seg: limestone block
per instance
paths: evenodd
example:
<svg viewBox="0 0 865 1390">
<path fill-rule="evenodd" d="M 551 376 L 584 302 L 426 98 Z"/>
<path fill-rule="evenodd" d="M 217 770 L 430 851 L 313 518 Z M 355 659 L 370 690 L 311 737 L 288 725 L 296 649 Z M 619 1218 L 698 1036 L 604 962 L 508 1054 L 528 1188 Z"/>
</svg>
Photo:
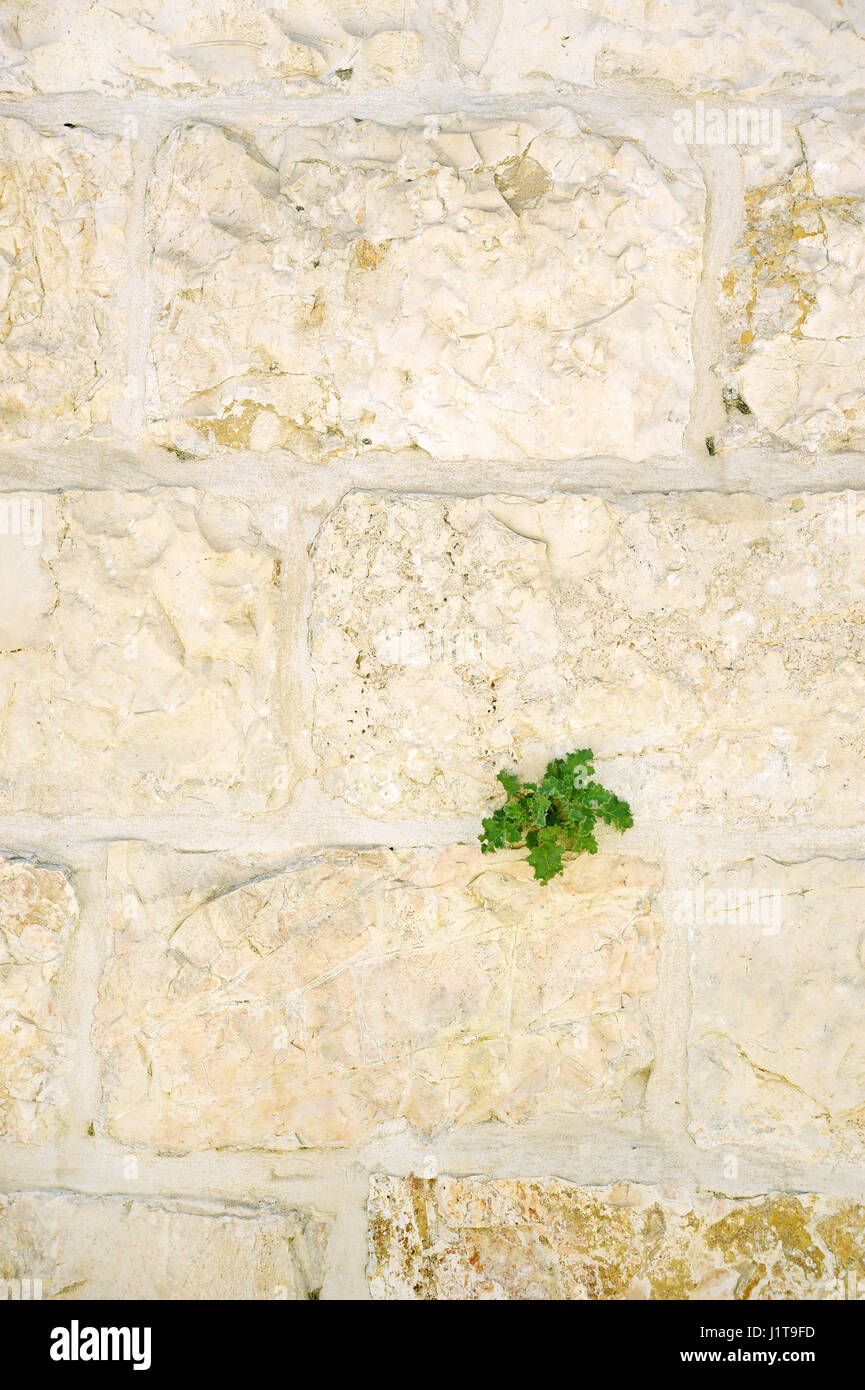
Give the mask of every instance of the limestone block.
<svg viewBox="0 0 865 1390">
<path fill-rule="evenodd" d="M 774 1193 L 738 1200 L 713 1195 L 622 1183 L 607 1187 L 581 1187 L 561 1181 L 530 1181 L 443 1177 L 433 1180 L 373 1176 L 369 1201 L 369 1280 L 373 1298 L 393 1300 L 654 1300 L 841 1299 L 858 1296 L 865 1245 L 865 1207 L 853 1202 L 807 1194 Z"/>
<path fill-rule="evenodd" d="M 458 60 L 486 91 L 550 91 L 625 81 L 644 84 L 649 91 L 733 94 L 768 97 L 774 92 L 808 94 L 816 88 L 829 94 L 862 92 L 863 82 L 862 50 L 865 27 L 853 6 L 796 5 L 775 0 L 669 0 L 649 6 L 639 0 L 464 0 L 445 0 L 440 13 L 455 35 Z"/>
<path fill-rule="evenodd" d="M 822 108 L 798 128 L 785 127 L 785 139 L 778 150 L 748 150 L 744 157 L 746 186 L 743 227 L 721 280 L 719 298 L 726 342 L 717 368 L 728 396 L 727 442 L 772 441 L 814 454 L 819 451 L 863 448 L 865 434 L 865 120 Z"/>
<path fill-rule="evenodd" d="M 70 1042 L 64 1035 L 61 1005 L 58 996 L 58 975 L 77 920 L 77 903 L 71 884 L 62 871 L 3 856 L 0 860 L 0 1138 L 17 1142 L 51 1141 L 57 1131 L 58 1113 L 66 1097 L 65 1079 L 70 1057 Z"/>
<path fill-rule="evenodd" d="M 707 874 L 691 911 L 693 1008 L 689 1048 L 691 1130 L 700 1146 L 752 1145 L 802 1161 L 865 1161 L 865 1043 L 861 1025 L 865 996 L 865 865 L 854 860 L 822 859 L 790 864 L 760 857 Z"/>
<path fill-rule="evenodd" d="M 647 1008 L 657 983 L 660 929 L 652 901 L 660 885 L 659 870 L 641 861 L 599 856 L 574 865 L 546 888 L 536 884 L 526 863 L 507 853 L 491 861 L 469 846 L 441 851 L 329 851 L 276 875 L 214 891 L 177 879 L 187 866 L 128 844 L 113 849 L 110 882 L 113 947 L 100 987 L 93 1037 L 103 1067 L 103 1129 L 116 1139 L 171 1150 L 357 1143 L 398 1124 L 426 1134 L 493 1118 L 509 1124 L 550 1113 L 616 1116 L 640 1111 L 654 1054 Z"/>
<path fill-rule="evenodd" d="M 22 120 L 1 118 L 0 133 L 0 441 L 34 436 L 49 441 L 106 433 L 112 421 L 122 425 L 126 368 L 124 293 L 128 270 L 127 222 L 130 206 L 131 161 L 128 141 L 77 127 L 47 136 Z"/>
<path fill-rule="evenodd" d="M 279 610 L 279 574 L 274 555 L 259 539 L 245 505 L 185 489 L 150 492 L 80 492 L 0 500 L 21 521 L 17 534 L 0 535 L 0 578 L 5 578 L 1 631 L 9 642 L 0 655 L 0 807 L 60 813 L 131 814 L 162 809 L 258 811 L 285 799 L 288 785 L 280 723 L 275 626 Z"/>
<path fill-rule="evenodd" d="M 684 494 L 615 503 L 567 494 L 536 503 L 513 498 L 466 499 L 350 493 L 324 523 L 317 542 L 310 639 L 317 689 L 313 739 L 326 787 L 381 819 L 417 814 L 476 816 L 499 792 L 494 773 L 504 765 L 537 776 L 551 757 L 592 746 L 602 782 L 630 801 L 637 818 L 761 825 L 766 818 L 791 823 L 862 824 L 865 802 L 861 773 L 864 674 L 860 633 L 865 587 L 865 516 L 856 494 L 817 494 L 769 500 L 751 495 Z"/>
<path fill-rule="evenodd" d="M 264 90 L 292 96 L 428 82 L 457 82 L 471 92 L 554 94 L 624 82 L 643 84 L 650 92 L 713 92 L 760 96 L 817 92 L 861 94 L 863 22 L 854 5 L 794 5 L 777 0 L 671 0 L 647 7 L 643 0 L 144 0 L 2 0 L 0 11 L 1 90 L 18 96 L 41 92 L 96 91 L 111 93 L 160 92 L 182 96 Z"/>
<path fill-rule="evenodd" d="M 76 91 L 115 94 L 156 93 L 184 96 L 269 90 L 274 95 L 298 96 L 352 88 L 410 83 L 425 68 L 432 74 L 445 35 L 422 37 L 423 5 L 402 0 L 180 0 L 29 0 L 4 0 L 0 5 L 0 91 L 16 95 Z"/>
<path fill-rule="evenodd" d="M 317 1297 L 323 1280 L 328 1223 L 312 1214 L 267 1203 L 247 1206 L 188 1201 L 162 1201 L 110 1196 L 94 1197 L 68 1192 L 27 1192 L 0 1195 L 0 1288 L 9 1281 L 41 1280 L 41 1298 L 61 1300 L 303 1300 Z"/>
<path fill-rule="evenodd" d="M 148 411 L 154 436 L 183 449 L 289 446 L 316 456 L 372 446 L 392 449 L 415 446 L 442 459 L 559 459 L 609 452 L 632 460 L 679 449 L 694 379 L 689 334 L 701 252 L 702 185 L 697 174 L 672 174 L 631 142 L 605 139 L 563 116 L 558 126 L 501 125 L 464 132 L 391 128 L 352 120 L 315 128 L 245 134 L 204 123 L 178 128 L 163 146 L 151 184 L 148 219 L 155 283 Z"/>
</svg>

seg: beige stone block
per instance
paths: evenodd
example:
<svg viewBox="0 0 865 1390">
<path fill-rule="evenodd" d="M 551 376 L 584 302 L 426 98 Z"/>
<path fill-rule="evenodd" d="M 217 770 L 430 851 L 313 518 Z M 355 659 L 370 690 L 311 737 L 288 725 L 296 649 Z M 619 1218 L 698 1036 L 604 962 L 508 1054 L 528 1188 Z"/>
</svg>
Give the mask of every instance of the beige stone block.
<svg viewBox="0 0 865 1390">
<path fill-rule="evenodd" d="M 865 678 L 859 635 L 865 590 L 865 513 L 855 494 L 814 494 L 769 500 L 751 495 L 685 494 L 615 503 L 568 494 L 537 502 L 499 497 L 475 499 L 351 494 L 326 518 L 316 545 L 310 640 L 316 683 L 314 745 L 325 786 L 371 814 L 396 820 L 411 814 L 475 816 L 501 795 L 494 774 L 504 765 L 537 776 L 551 757 L 592 746 L 603 783 L 630 801 L 636 818 L 682 822 L 862 824 L 865 804 L 861 775 Z"/>
<path fill-rule="evenodd" d="M 724 351 L 717 368 L 729 395 L 726 442 L 771 441 L 803 450 L 806 458 L 825 450 L 860 449 L 865 441 L 865 162 L 865 120 L 821 108 L 799 127 L 784 127 L 784 139 L 778 149 L 747 151 L 744 160 L 746 186 L 742 230 L 722 275 L 718 299 L 723 321 Z"/>
<path fill-rule="evenodd" d="M 128 275 L 128 222 L 130 206 L 131 158 L 128 142 L 115 136 L 98 134 L 79 126 L 49 136 L 19 119 L 1 118 L 0 123 L 0 395 L 0 441 L 34 437 L 52 442 L 85 435 L 105 436 L 113 423 L 122 427 L 125 412 L 126 368 L 125 286 Z"/>
<path fill-rule="evenodd" d="M 6 578 L 1 629 L 10 643 L 0 654 L 0 804 L 7 809 L 112 815 L 164 810 L 256 812 L 284 801 L 288 787 L 278 681 L 277 625 L 280 608 L 280 578 L 274 553 L 262 542 L 243 504 L 182 489 L 147 492 L 82 492 L 15 499 L 28 521 L 28 533 L 0 535 L 0 578 Z"/>
<path fill-rule="evenodd" d="M 559 124 L 481 126 L 460 134 L 436 123 L 403 129 L 350 120 L 322 127 L 246 134 L 203 123 L 174 131 L 159 155 L 150 190 L 148 224 L 153 251 L 154 301 L 148 404 L 152 433 L 182 449 L 288 446 L 315 456 L 359 449 L 416 447 L 441 459 L 557 459 L 611 453 L 634 460 L 680 448 L 693 382 L 690 325 L 701 255 L 702 186 L 698 173 L 672 174 L 635 143 L 609 140 L 562 115 Z"/>
<path fill-rule="evenodd" d="M 59 1113 L 66 1099 L 66 1079 L 72 1053 L 71 1041 L 65 1033 L 58 978 L 78 918 L 77 900 L 67 877 L 62 871 L 18 859 L 0 857 L 0 1139 L 24 1143 L 48 1141 L 56 1137 Z"/>
<path fill-rule="evenodd" d="M 368 1271 L 372 1298 L 394 1300 L 660 1300 L 839 1299 L 861 1297 L 861 1271 L 865 1248 L 865 1207 L 853 1202 L 807 1194 L 771 1193 L 746 1200 L 624 1183 L 608 1187 L 581 1187 L 564 1182 L 441 1177 L 434 1180 L 373 1176 L 370 1187 Z"/>
<path fill-rule="evenodd" d="M 16 95 L 75 91 L 130 95 L 148 93 L 182 96 L 262 93 L 291 97 L 385 85 L 405 85 L 425 67 L 430 74 L 440 69 L 444 32 L 424 39 L 419 31 L 427 5 L 403 0 L 217 0 L 29 0 L 4 0 L 0 8 L 1 91 Z"/>
<path fill-rule="evenodd" d="M 854 860 L 823 858 L 790 864 L 762 857 L 709 872 L 677 908 L 692 931 L 691 969 L 693 1004 L 689 1043 L 690 1127 L 700 1146 L 755 1146 L 801 1161 L 865 1161 L 865 1040 L 862 1029 L 865 987 L 865 865 Z"/>
<path fill-rule="evenodd" d="M 652 903 L 661 883 L 657 868 L 643 862 L 600 855 L 573 864 L 547 888 L 537 884 L 525 862 L 508 853 L 491 862 L 476 850 L 327 852 L 280 873 L 215 892 L 177 878 L 187 867 L 140 847 L 113 849 L 110 880 L 113 945 L 100 987 L 93 1038 L 102 1063 L 103 1129 L 120 1140 L 171 1150 L 357 1143 L 395 1127 L 428 1134 L 493 1118 L 509 1123 L 547 1114 L 620 1115 L 639 1112 L 654 1054 L 647 1007 L 657 984 L 660 924 Z"/>
<path fill-rule="evenodd" d="M 832 95 L 860 93 L 863 87 L 861 14 L 850 7 L 792 5 L 776 0 L 672 0 L 648 6 L 641 0 L 502 0 L 444 0 L 435 10 L 452 34 L 452 48 L 466 80 L 492 92 L 551 92 L 623 81 L 643 85 L 651 94 L 706 93 L 768 98 L 773 92 L 809 94 L 815 89 Z"/>
<path fill-rule="evenodd" d="M 317 1298 L 323 1282 L 328 1223 L 310 1213 L 265 1203 L 249 1206 L 200 1201 L 140 1199 L 126 1196 L 89 1196 L 68 1192 L 24 1192 L 0 1195 L 0 1283 L 13 1297 L 25 1280 L 33 1297 L 35 1280 L 41 1281 L 41 1297 L 46 1300 L 300 1300 Z"/>
<path fill-rule="evenodd" d="M 706 92 L 768 98 L 773 93 L 852 95 L 862 92 L 862 23 L 854 5 L 790 5 L 778 0 L 671 0 L 648 8 L 641 0 L 365 0 L 51 0 L 5 0 L 0 4 L 2 91 L 17 95 L 72 91 L 117 93 L 156 92 L 178 95 L 266 92 L 293 96 L 409 84 L 413 80 L 456 83 L 471 92 L 549 94 L 624 82 L 643 84 L 651 93 Z"/>
</svg>

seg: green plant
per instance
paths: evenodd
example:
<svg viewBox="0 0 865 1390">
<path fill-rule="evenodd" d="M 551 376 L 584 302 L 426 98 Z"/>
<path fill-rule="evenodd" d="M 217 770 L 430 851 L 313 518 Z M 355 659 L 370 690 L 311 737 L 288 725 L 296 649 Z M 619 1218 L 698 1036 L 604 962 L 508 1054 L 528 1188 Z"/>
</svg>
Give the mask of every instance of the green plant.
<svg viewBox="0 0 865 1390">
<path fill-rule="evenodd" d="M 634 825 L 630 807 L 594 780 L 593 752 L 586 748 L 549 762 L 540 783 L 524 782 L 504 769 L 496 775 L 508 795 L 505 804 L 482 821 L 481 846 L 484 853 L 504 848 L 527 847 L 535 878 L 544 883 L 563 871 L 564 853 L 598 852 L 594 829 L 598 819 L 623 831 Z"/>
</svg>

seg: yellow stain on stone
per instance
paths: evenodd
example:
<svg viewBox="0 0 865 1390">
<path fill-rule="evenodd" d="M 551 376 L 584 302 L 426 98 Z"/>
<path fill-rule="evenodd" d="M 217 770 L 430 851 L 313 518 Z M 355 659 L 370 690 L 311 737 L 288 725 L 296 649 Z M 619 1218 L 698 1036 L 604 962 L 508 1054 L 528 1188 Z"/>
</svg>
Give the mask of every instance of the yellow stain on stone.
<svg viewBox="0 0 865 1390">
<path fill-rule="evenodd" d="M 512 210 L 518 215 L 525 209 L 535 206 L 550 188 L 552 181 L 549 173 L 539 162 L 524 152 L 521 156 L 509 158 L 502 163 L 494 170 L 494 177 L 497 189 Z"/>
<path fill-rule="evenodd" d="M 754 341 L 755 333 L 749 326 L 765 292 L 785 292 L 797 315 L 790 331 L 793 336 L 801 336 L 803 326 L 816 303 L 813 269 L 797 260 L 798 243 L 812 239 L 825 242 L 826 234 L 824 215 L 828 210 L 843 220 L 854 220 L 859 200 L 848 196 L 818 197 L 807 163 L 803 162 L 792 170 L 783 183 L 764 185 L 745 194 L 745 227 L 736 252 L 741 263 L 728 271 L 721 281 L 723 291 L 730 297 L 739 285 L 748 288 L 743 310 L 748 327 L 740 332 L 740 348 L 744 351 Z"/>
<path fill-rule="evenodd" d="M 865 1246 L 865 1206 L 806 1194 L 775 1193 L 752 1199 L 730 1199 L 707 1193 L 687 1194 L 625 1183 L 605 1188 L 582 1188 L 560 1181 L 391 1178 L 372 1178 L 369 1203 L 370 1283 L 374 1298 L 497 1299 L 683 1300 L 712 1298 L 732 1300 L 842 1297 L 848 1271 L 861 1268 Z"/>
<path fill-rule="evenodd" d="M 227 447 L 248 448 L 253 427 L 261 412 L 277 416 L 273 406 L 261 404 L 251 399 L 244 399 L 233 403 L 229 411 L 220 417 L 199 417 L 195 422 L 198 428 L 215 443 Z"/>
<path fill-rule="evenodd" d="M 756 1204 L 743 1204 L 705 1230 L 707 1248 L 722 1251 L 728 1261 L 730 1255 L 755 1257 L 774 1247 L 780 1247 L 786 1260 L 800 1267 L 804 1272 L 819 1276 L 825 1268 L 825 1260 L 807 1224 L 808 1213 L 800 1197 L 781 1195 Z"/>
<path fill-rule="evenodd" d="M 364 238 L 355 243 L 355 259 L 358 266 L 363 269 L 375 269 L 385 257 L 390 243 L 386 240 L 377 243 Z"/>
</svg>

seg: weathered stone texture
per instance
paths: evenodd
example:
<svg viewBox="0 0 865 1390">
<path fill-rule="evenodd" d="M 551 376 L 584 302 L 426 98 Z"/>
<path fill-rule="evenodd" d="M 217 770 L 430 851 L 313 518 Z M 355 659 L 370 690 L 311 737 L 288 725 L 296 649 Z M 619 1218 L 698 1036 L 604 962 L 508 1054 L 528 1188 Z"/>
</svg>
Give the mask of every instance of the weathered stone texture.
<svg viewBox="0 0 865 1390">
<path fill-rule="evenodd" d="M 0 654 L 0 804 L 7 809 L 125 814 L 167 808 L 260 810 L 284 797 L 287 779 L 276 775 L 284 760 L 280 731 L 275 628 L 279 598 L 273 554 L 259 541 L 245 506 L 185 489 L 148 493 L 84 492 L 38 498 L 41 545 L 15 535 L 3 539 L 4 613 L 0 630 L 7 644 Z"/>
<path fill-rule="evenodd" d="M 56 1134 L 59 1110 L 66 1097 L 64 1079 L 70 1055 L 57 996 L 57 976 L 77 920 L 77 901 L 65 873 L 21 860 L 0 857 L 0 1139 L 22 1142 L 50 1141 Z"/>
<path fill-rule="evenodd" d="M 424 1162 L 510 1178 L 373 1179 L 369 1205 L 370 1283 L 376 1299 L 796 1299 L 855 1297 L 865 1269 L 865 1205 L 809 1192 L 857 1193 L 865 1167 L 865 905 L 865 695 L 865 492 L 816 490 L 862 482 L 865 453 L 865 0 L 0 0 L 0 732 L 0 1188 L 0 1281 L 42 1278 L 47 1298 L 318 1298 L 330 1212 L 338 1212 L 340 1253 L 326 1295 L 362 1280 L 357 1174 Z M 519 851 L 480 855 L 480 818 L 502 802 L 499 769 L 535 778 L 553 757 L 593 747 L 599 779 L 633 809 L 633 838 L 600 826 L 600 849 L 541 886 Z M 575 1187 L 551 1172 L 590 1181 L 662 1175 L 669 1187 Z M 707 1192 L 717 1184 L 801 1188 L 741 1199 Z M 142 1154 L 158 1194 L 139 1192 L 124 1145 Z M 249 1176 L 250 1206 L 222 1204 Z"/>
<path fill-rule="evenodd" d="M 551 754 L 591 745 L 602 759 L 604 783 L 630 800 L 638 817 L 684 821 L 862 823 L 865 798 L 861 777 L 865 542 L 855 519 L 861 498 L 825 494 L 767 500 L 756 496 L 695 494 L 617 503 L 565 494 L 537 504 L 502 498 L 463 500 L 352 494 L 329 516 L 318 538 L 310 636 L 317 686 L 314 744 L 327 787 L 376 816 L 478 812 L 489 802 L 497 768 L 509 765 L 538 774 Z"/>
<path fill-rule="evenodd" d="M 127 845 L 112 851 L 113 950 L 101 984 L 93 1038 L 103 1064 L 104 1128 L 121 1141 L 174 1149 L 357 1143 L 399 1120 L 425 1133 L 493 1118 L 509 1123 L 550 1113 L 619 1115 L 639 1110 L 654 1055 L 646 1008 L 657 981 L 660 924 L 651 904 L 661 881 L 657 869 L 640 861 L 601 856 L 576 863 L 545 889 L 538 886 L 525 862 L 508 855 L 490 862 L 477 850 L 328 852 L 278 876 L 255 880 L 216 895 L 176 891 L 169 858 Z"/>
<path fill-rule="evenodd" d="M 141 1200 L 128 1197 L 93 1197 L 75 1194 L 34 1192 L 0 1195 L 0 1282 L 41 1279 L 43 1299 L 100 1300 L 108 1299 L 301 1300 L 317 1297 L 323 1282 L 328 1222 L 313 1215 L 264 1202 L 251 1207 L 202 1202 Z"/>
<path fill-rule="evenodd" d="M 862 1027 L 865 993 L 865 863 L 825 858 L 791 865 L 759 858 L 707 874 L 701 908 L 693 922 L 692 973 L 693 1006 L 689 1050 L 691 1128 L 699 1145 L 755 1145 L 802 1161 L 865 1160 L 865 1038 Z M 719 894 L 720 910 L 706 910 Z"/>
<path fill-rule="evenodd" d="M 155 305 L 148 409 L 155 435 L 183 448 L 289 445 L 316 453 L 352 448 L 417 446 L 441 458 L 562 458 L 608 452 L 634 459 L 679 448 L 694 380 L 688 333 L 700 258 L 701 183 L 665 171 L 633 143 L 607 139 L 569 122 L 550 129 L 511 124 L 452 134 L 351 122 L 248 136 L 202 123 L 175 130 L 160 155 L 150 188 L 149 225 L 154 255 Z"/>
<path fill-rule="evenodd" d="M 108 94 L 154 92 L 183 96 L 212 93 L 240 94 L 265 87 L 289 96 L 416 81 L 441 45 L 427 45 L 415 26 L 426 5 L 396 0 L 295 0 L 267 3 L 258 0 L 112 0 L 4 0 L 0 7 L 0 90 L 21 96 L 36 92 L 100 91 Z"/>
<path fill-rule="evenodd" d="M 773 0 L 674 0 L 648 6 L 641 0 L 388 0 L 149 0 L 143 4 L 125 0 L 5 0 L 0 5 L 1 90 L 15 94 L 77 90 L 115 93 L 154 90 L 182 95 L 267 89 L 290 96 L 414 83 L 421 80 L 458 82 L 469 91 L 554 93 L 626 79 L 667 91 L 769 93 L 774 90 L 862 92 L 862 21 L 854 5 L 793 5 Z"/>
<path fill-rule="evenodd" d="M 730 92 L 758 96 L 780 91 L 862 92 L 864 24 L 850 6 L 833 8 L 755 0 L 669 0 L 648 6 L 643 0 L 549 0 L 536 4 L 521 0 L 445 0 L 435 10 L 454 31 L 456 58 L 465 71 L 464 80 L 491 91 L 547 91 L 628 81 L 668 93 Z"/>
<path fill-rule="evenodd" d="M 126 234 L 130 203 L 131 158 L 128 143 L 118 137 L 98 135 L 84 128 L 64 129 L 60 135 L 44 135 L 22 120 L 1 118 L 0 129 L 0 441 L 33 436 L 51 441 L 106 430 L 113 419 L 122 426 L 126 342 L 122 292 L 129 270 Z"/>
<path fill-rule="evenodd" d="M 743 1201 L 623 1183 L 613 1187 L 579 1187 L 566 1183 L 443 1177 L 436 1180 L 373 1176 L 369 1204 L 369 1280 L 373 1298 L 397 1300 L 649 1300 L 844 1299 L 859 1276 L 865 1256 L 865 1207 L 856 1203 L 810 1195 L 775 1193 Z"/>
<path fill-rule="evenodd" d="M 743 229 L 721 281 L 719 301 L 725 324 L 725 351 L 718 368 L 732 398 L 726 435 L 728 442 L 771 440 L 810 451 L 864 447 L 865 435 L 865 120 L 823 109 L 796 129 L 785 126 L 785 137 L 779 150 L 748 151 L 744 157 L 746 184 Z"/>
</svg>

